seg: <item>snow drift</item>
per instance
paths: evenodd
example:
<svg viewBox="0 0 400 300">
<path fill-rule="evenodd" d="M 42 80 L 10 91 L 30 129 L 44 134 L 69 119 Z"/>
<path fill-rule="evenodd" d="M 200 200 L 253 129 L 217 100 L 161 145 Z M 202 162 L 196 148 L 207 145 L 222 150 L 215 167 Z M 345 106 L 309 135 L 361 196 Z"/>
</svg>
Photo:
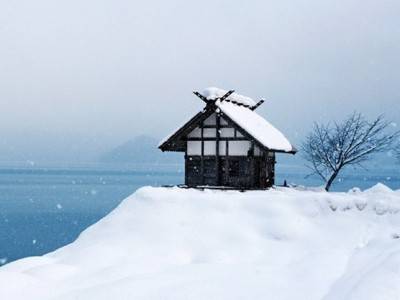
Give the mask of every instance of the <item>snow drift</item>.
<svg viewBox="0 0 400 300">
<path fill-rule="evenodd" d="M 42 257 L 32 257 L 20 260 L 0 268 L 0 299 L 221 299 L 363 299 L 400 299 L 400 191 L 393 191 L 381 184 L 364 192 L 354 189 L 347 193 L 332 193 L 283 189 L 240 193 L 233 191 L 203 191 L 144 187 L 128 198 L 108 216 L 82 233 L 74 243 Z"/>
</svg>

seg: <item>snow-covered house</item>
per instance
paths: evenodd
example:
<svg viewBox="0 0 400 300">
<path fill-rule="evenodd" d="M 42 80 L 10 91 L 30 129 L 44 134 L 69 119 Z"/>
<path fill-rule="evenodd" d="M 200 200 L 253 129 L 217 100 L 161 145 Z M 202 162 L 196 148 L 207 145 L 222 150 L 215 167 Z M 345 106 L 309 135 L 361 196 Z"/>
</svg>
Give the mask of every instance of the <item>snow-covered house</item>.
<svg viewBox="0 0 400 300">
<path fill-rule="evenodd" d="M 297 150 L 282 133 L 261 116 L 255 112 L 256 108 L 263 103 L 263 100 L 256 102 L 251 98 L 217 88 L 208 88 L 202 93 L 193 92 L 207 104 L 204 109 L 198 113 L 181 127 L 159 143 L 159 148 L 163 151 L 174 151 L 185 152 L 185 185 L 190 186 L 224 186 L 249 189 L 266 188 L 274 185 L 275 157 L 276 152 L 295 154 Z"/>
</svg>

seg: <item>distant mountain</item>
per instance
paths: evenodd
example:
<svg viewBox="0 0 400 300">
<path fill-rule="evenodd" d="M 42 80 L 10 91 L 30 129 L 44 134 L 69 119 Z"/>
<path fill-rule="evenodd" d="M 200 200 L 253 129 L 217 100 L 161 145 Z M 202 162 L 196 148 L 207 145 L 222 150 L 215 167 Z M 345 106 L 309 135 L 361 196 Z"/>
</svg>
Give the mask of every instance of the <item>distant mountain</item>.
<svg viewBox="0 0 400 300">
<path fill-rule="evenodd" d="M 115 144 L 115 139 L 94 134 L 90 135 L 77 132 L 51 131 L 37 131 L 33 130 L 31 131 L 0 132 L 0 165 L 7 165 L 16 163 L 28 166 L 48 164 L 59 165 L 64 165 L 86 163 L 95 163 L 100 155 Z"/>
<path fill-rule="evenodd" d="M 157 146 L 159 141 L 152 137 L 142 135 L 134 138 L 119 146 L 103 154 L 100 158 L 100 162 L 105 163 L 173 163 L 177 163 L 182 161 L 183 157 L 182 153 L 164 153 L 159 150 Z"/>
</svg>

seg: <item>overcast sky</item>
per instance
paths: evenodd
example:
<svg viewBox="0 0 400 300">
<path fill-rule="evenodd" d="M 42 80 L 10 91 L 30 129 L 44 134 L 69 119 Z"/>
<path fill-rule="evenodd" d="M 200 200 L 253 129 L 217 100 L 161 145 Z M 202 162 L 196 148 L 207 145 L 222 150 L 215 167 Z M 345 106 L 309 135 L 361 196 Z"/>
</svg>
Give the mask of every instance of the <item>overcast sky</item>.
<svg viewBox="0 0 400 300">
<path fill-rule="evenodd" d="M 230 89 L 257 99 L 262 97 L 269 99 L 258 111 L 297 143 L 315 120 L 335 120 L 357 109 L 370 117 L 385 113 L 387 117 L 400 124 L 400 1 L 366 0 L 231 1 L 110 1 L 0 0 L 0 131 L 3 137 L 31 137 L 30 143 L 42 143 L 47 137 L 59 136 L 70 142 L 74 137 L 96 139 L 95 145 L 119 143 L 141 133 L 162 137 L 200 109 L 204 103 L 190 93 L 210 85 Z M 38 134 L 43 139 L 34 140 Z"/>
</svg>

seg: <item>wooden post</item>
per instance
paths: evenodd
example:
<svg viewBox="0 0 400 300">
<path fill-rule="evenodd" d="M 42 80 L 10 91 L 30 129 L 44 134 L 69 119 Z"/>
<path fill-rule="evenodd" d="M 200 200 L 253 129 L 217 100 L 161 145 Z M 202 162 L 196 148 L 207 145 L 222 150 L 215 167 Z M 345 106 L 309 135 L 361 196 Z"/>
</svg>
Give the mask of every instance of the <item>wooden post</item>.
<svg viewBox="0 0 400 300">
<path fill-rule="evenodd" d="M 188 183 L 188 159 L 187 152 L 187 148 L 186 146 L 185 153 L 185 185 L 188 185 L 189 181 Z"/>
<path fill-rule="evenodd" d="M 225 175 L 224 173 L 225 179 L 224 178 L 225 184 L 228 184 L 229 180 L 229 148 L 229 142 L 227 139 L 225 142 Z"/>
<path fill-rule="evenodd" d="M 221 185 L 220 174 L 220 169 L 219 171 L 220 166 L 219 155 L 219 151 L 220 129 L 220 116 L 217 112 L 216 117 L 216 153 L 215 157 L 216 161 L 216 184 L 217 186 Z"/>
<path fill-rule="evenodd" d="M 271 185 L 275 185 L 275 171 L 276 157 L 275 153 L 273 153 L 272 168 L 272 180 Z"/>
<path fill-rule="evenodd" d="M 250 161 L 249 160 L 250 174 L 251 178 L 250 183 L 251 187 L 254 188 L 256 184 L 256 178 L 255 165 L 254 150 L 254 141 L 251 141 L 250 150 L 249 149 L 250 155 L 248 158 Z"/>
<path fill-rule="evenodd" d="M 201 184 L 203 185 L 205 184 L 204 173 L 204 132 L 203 134 L 204 128 L 203 123 L 202 121 L 200 125 L 201 133 L 201 171 Z"/>
</svg>

